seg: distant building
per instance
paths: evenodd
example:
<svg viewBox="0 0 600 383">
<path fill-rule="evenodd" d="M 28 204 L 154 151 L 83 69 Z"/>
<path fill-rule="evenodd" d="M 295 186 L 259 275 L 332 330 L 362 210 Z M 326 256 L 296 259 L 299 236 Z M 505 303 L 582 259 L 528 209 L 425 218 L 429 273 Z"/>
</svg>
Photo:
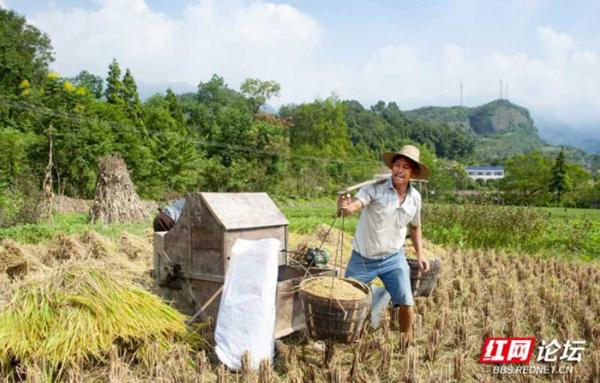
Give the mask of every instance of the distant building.
<svg viewBox="0 0 600 383">
<path fill-rule="evenodd" d="M 499 179 L 504 178 L 504 167 L 500 166 L 466 166 L 465 169 L 469 177 L 474 180 L 481 179 L 485 180 L 494 179 Z"/>
</svg>

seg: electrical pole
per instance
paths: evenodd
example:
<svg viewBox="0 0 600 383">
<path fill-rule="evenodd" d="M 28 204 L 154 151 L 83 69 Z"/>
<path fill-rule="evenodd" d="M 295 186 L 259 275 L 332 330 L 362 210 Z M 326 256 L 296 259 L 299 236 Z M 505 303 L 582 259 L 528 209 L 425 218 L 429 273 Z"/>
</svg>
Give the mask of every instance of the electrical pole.
<svg viewBox="0 0 600 383">
<path fill-rule="evenodd" d="M 499 91 L 500 89 L 499 98 L 502 99 L 503 99 L 503 82 L 501 78 L 500 83 Z"/>
</svg>

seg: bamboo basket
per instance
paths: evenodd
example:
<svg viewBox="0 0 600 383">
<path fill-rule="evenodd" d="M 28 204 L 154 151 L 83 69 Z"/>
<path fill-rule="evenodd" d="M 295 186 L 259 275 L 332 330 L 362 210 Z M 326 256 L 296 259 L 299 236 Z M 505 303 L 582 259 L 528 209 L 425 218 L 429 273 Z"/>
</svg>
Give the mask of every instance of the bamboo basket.
<svg viewBox="0 0 600 383">
<path fill-rule="evenodd" d="M 365 293 L 364 298 L 343 300 L 332 298 L 328 298 L 320 297 L 309 292 L 304 289 L 307 283 L 318 277 L 305 279 L 300 285 L 299 295 L 303 308 L 305 317 L 307 334 L 312 340 L 324 340 L 342 343 L 352 343 L 360 338 L 364 326 L 365 320 L 370 311 L 371 301 L 372 300 L 371 291 L 368 286 L 353 279 L 342 278 L 357 287 Z"/>
<path fill-rule="evenodd" d="M 430 265 L 430 269 L 428 272 L 424 273 L 420 270 L 418 261 L 415 259 L 407 259 L 410 269 L 410 276 L 412 292 L 414 297 L 427 297 L 431 295 L 436 285 L 441 269 L 442 263 L 440 259 L 436 258 L 432 260 L 429 260 Z"/>
</svg>

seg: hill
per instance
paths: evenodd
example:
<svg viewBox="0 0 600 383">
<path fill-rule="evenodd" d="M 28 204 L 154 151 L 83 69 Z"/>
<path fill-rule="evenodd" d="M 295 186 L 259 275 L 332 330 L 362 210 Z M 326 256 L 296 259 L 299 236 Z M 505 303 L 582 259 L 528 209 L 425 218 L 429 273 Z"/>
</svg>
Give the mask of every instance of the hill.
<svg viewBox="0 0 600 383">
<path fill-rule="evenodd" d="M 555 156 L 561 147 L 550 145 L 540 137 L 540 134 L 529 111 L 524 107 L 514 104 L 507 100 L 500 99 L 477 107 L 425 107 L 404 112 L 409 119 L 448 125 L 452 128 L 460 129 L 475 136 L 475 149 L 472 163 L 501 164 L 505 159 L 515 154 L 537 149 L 550 156 Z M 597 169 L 597 158 L 577 148 L 569 147 L 563 147 L 569 160 L 581 164 L 589 170 Z"/>
</svg>

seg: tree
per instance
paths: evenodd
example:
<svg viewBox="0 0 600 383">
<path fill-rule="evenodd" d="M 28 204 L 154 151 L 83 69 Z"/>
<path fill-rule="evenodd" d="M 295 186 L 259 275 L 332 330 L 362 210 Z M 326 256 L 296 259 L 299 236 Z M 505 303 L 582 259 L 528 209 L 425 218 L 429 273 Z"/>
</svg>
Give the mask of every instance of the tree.
<svg viewBox="0 0 600 383">
<path fill-rule="evenodd" d="M 566 173 L 565 178 L 567 182 L 567 191 L 563 194 L 560 202 L 562 206 L 589 208 L 597 208 L 600 203 L 600 199 L 592 199 L 594 191 L 594 183 L 591 173 L 575 163 L 566 162 Z M 595 187 L 597 193 L 600 181 L 597 181 Z"/>
<path fill-rule="evenodd" d="M 201 152 L 196 150 L 194 138 L 182 121 L 177 119 L 171 115 L 171 101 L 160 95 L 154 95 L 143 104 L 145 125 L 154 132 L 160 132 L 160 134 L 151 135 L 151 145 L 154 162 L 152 171 L 155 183 L 146 185 L 146 189 L 152 189 L 152 194 L 157 197 L 169 192 L 183 193 L 193 191 L 198 187 L 200 177 L 199 170 L 204 159 Z"/>
<path fill-rule="evenodd" d="M 563 195 L 569 189 L 570 183 L 567 177 L 567 172 L 565 156 L 562 149 L 557 156 L 555 160 L 554 165 L 552 169 L 552 175 L 550 179 L 549 186 L 550 192 L 554 194 L 557 205 L 560 205 L 561 200 Z"/>
<path fill-rule="evenodd" d="M 35 139 L 35 135 L 24 133 L 11 128 L 0 129 L 0 152 L 3 154 L 0 157 L 0 184 L 13 185 L 18 182 L 18 178 L 31 171 L 27 159 L 27 154 Z"/>
<path fill-rule="evenodd" d="M 545 205 L 550 201 L 551 196 L 548 190 L 548 186 L 551 176 L 552 163 L 538 151 L 534 151 L 529 153 L 519 154 L 513 157 L 506 162 L 505 171 L 505 178 L 502 179 L 501 186 L 505 194 L 505 198 L 508 203 L 519 204 Z"/>
<path fill-rule="evenodd" d="M 273 96 L 278 96 L 281 88 L 280 84 L 274 81 L 263 81 L 258 79 L 248 78 L 241 84 L 240 89 L 242 94 L 247 97 L 250 106 L 253 113 L 257 113 L 265 102 Z"/>
<path fill-rule="evenodd" d="M 119 65 L 115 58 L 109 66 L 109 71 L 108 76 L 106 80 L 107 85 L 105 91 L 105 96 L 108 103 L 121 105 L 124 104 L 123 95 L 123 84 L 121 80 L 121 70 Z"/>
<path fill-rule="evenodd" d="M 379 113 L 375 113 L 370 110 L 366 110 L 358 101 L 353 100 L 344 102 L 346 108 L 345 119 L 351 140 L 354 145 L 365 144 L 372 152 L 374 157 L 378 158 L 382 152 L 388 149 L 395 149 L 394 145 L 399 135 L 393 133 L 393 128 Z"/>
<path fill-rule="evenodd" d="M 142 107 L 138 92 L 136 83 L 129 69 L 127 69 L 123 77 L 121 91 L 121 97 L 125 105 L 125 108 L 128 115 L 132 120 L 137 127 L 142 123 Z"/>
<path fill-rule="evenodd" d="M 74 85 L 83 87 L 87 88 L 96 99 L 101 99 L 103 92 L 103 79 L 99 76 L 90 73 L 83 69 L 78 75 L 70 80 Z"/>
<path fill-rule="evenodd" d="M 345 114 L 345 107 L 343 103 L 334 98 L 329 98 L 323 101 L 317 100 L 312 103 L 300 105 L 295 111 L 293 115 L 293 125 L 290 130 L 290 143 L 293 150 L 306 145 L 311 147 L 316 151 L 341 158 L 345 158 L 350 148 L 350 141 L 348 133 L 348 129 L 344 118 Z"/>
<path fill-rule="evenodd" d="M 242 94 L 228 87 L 223 78 L 214 74 L 208 82 L 201 82 L 198 87 L 197 101 L 200 105 L 191 112 L 191 123 L 197 127 L 199 135 L 207 140 L 229 145 L 245 146 L 247 141 L 247 135 L 254 117 L 246 99 Z M 225 150 L 218 146 L 209 148 L 208 153 L 209 157 L 219 156 L 223 165 L 230 166 L 236 157 L 246 158 L 246 155 L 234 150 Z"/>
<path fill-rule="evenodd" d="M 200 82 L 198 86 L 197 99 L 198 102 L 205 105 L 213 111 L 222 107 L 237 104 L 244 101 L 243 97 L 236 91 L 228 87 L 223 78 L 215 74 L 211 78 L 208 82 Z"/>
<path fill-rule="evenodd" d="M 174 120 L 183 125 L 185 117 L 183 109 L 176 96 L 174 92 L 169 88 L 168 88 L 166 92 L 165 100 L 169 111 L 169 113 Z"/>
<path fill-rule="evenodd" d="M 323 101 L 319 100 L 291 108 L 283 108 L 282 116 L 291 118 L 293 122 L 289 130 L 291 153 L 296 156 L 291 163 L 291 171 L 296 176 L 294 180 L 296 191 L 305 194 L 319 193 L 331 190 L 345 184 L 350 184 L 358 178 L 363 178 L 366 172 L 373 173 L 373 162 L 369 161 L 369 154 L 364 152 L 364 146 L 356 148 L 352 147 L 345 119 L 345 112 L 346 106 L 335 97 L 331 97 Z M 365 162 L 349 160 L 351 158 L 366 158 Z M 330 158 L 329 162 L 321 158 Z"/>
<path fill-rule="evenodd" d="M 38 132 L 44 137 L 41 146 L 37 150 L 38 166 L 47 162 L 49 141 L 47 137 L 49 133 L 47 129 L 52 125 L 54 150 L 53 157 L 53 183 L 61 194 L 64 190 L 69 195 L 77 197 L 92 197 L 94 189 L 98 157 L 110 149 L 115 139 L 107 125 L 90 117 L 90 112 L 94 102 L 94 97 L 82 87 L 75 87 L 71 82 L 60 77 L 56 74 L 50 74 L 40 92 L 41 103 L 56 113 L 37 119 L 44 130 Z"/>
<path fill-rule="evenodd" d="M 29 81 L 32 85 L 36 85 L 44 81 L 48 70 L 48 66 L 54 59 L 50 40 L 48 36 L 40 31 L 35 27 L 26 23 L 26 19 L 12 11 L 0 8 L 0 93 L 13 94 L 18 93 L 19 85 L 25 80 Z"/>
</svg>

